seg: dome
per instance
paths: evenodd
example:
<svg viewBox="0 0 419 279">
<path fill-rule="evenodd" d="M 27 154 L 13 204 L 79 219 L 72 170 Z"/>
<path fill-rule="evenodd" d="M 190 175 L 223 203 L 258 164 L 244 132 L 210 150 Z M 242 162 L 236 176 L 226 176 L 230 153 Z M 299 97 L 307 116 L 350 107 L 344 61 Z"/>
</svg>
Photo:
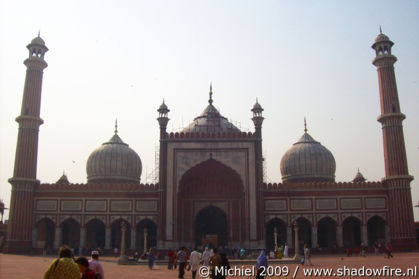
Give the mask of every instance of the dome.
<svg viewBox="0 0 419 279">
<path fill-rule="evenodd" d="M 255 112 L 258 111 L 263 111 L 263 109 L 260 104 L 259 104 L 257 100 L 256 101 L 256 102 L 253 107 L 251 111 Z"/>
<path fill-rule="evenodd" d="M 386 41 L 390 41 L 389 37 L 382 33 L 381 33 L 376 37 L 375 42 L 376 43 Z"/>
<path fill-rule="evenodd" d="M 160 106 L 157 111 L 159 112 L 166 113 L 164 112 L 168 112 L 170 111 L 164 101 L 164 99 L 162 103 Z"/>
<path fill-rule="evenodd" d="M 213 105 L 212 92 L 212 86 L 210 92 L 209 104 L 200 115 L 195 118 L 196 119 L 181 131 L 184 133 L 231 133 L 242 132 L 236 126 L 231 123 L 223 116 L 219 112 Z"/>
<path fill-rule="evenodd" d="M 362 172 L 361 174 L 358 168 L 358 171 L 355 177 L 352 181 L 353 182 L 365 182 L 366 180 L 362 174 Z"/>
<path fill-rule="evenodd" d="M 118 135 L 115 129 L 115 133 L 110 140 L 102 145 L 91 153 L 87 161 L 86 169 L 88 182 L 107 182 L 111 181 L 126 182 L 139 182 L 142 171 L 142 165 L 141 160 L 137 153 L 126 144 L 122 140 Z"/>
<path fill-rule="evenodd" d="M 334 181 L 336 166 L 335 160 L 331 152 L 325 147 L 311 137 L 305 129 L 305 132 L 301 138 L 285 153 L 281 160 L 280 167 L 283 181 L 286 182 L 325 181 Z"/>
<path fill-rule="evenodd" d="M 64 172 L 63 174 L 56 183 L 57 184 L 64 184 L 69 185 L 70 183 L 68 179 L 68 178 Z"/>
<path fill-rule="evenodd" d="M 31 42 L 31 44 L 44 45 L 45 45 L 45 43 L 43 39 L 40 37 L 38 36 L 34 38 Z"/>
</svg>

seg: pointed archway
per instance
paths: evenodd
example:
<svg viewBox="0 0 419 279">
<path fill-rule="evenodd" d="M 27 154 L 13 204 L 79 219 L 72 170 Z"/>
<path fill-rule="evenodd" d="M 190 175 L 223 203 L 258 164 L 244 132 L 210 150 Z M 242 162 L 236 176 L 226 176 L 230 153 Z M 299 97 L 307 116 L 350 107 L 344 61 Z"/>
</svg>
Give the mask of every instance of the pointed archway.
<svg viewBox="0 0 419 279">
<path fill-rule="evenodd" d="M 75 249 L 80 247 L 80 225 L 75 219 L 71 218 L 65 220 L 62 224 L 62 244 L 67 245 Z"/>
<path fill-rule="evenodd" d="M 301 250 L 304 246 L 306 243 L 310 248 L 312 244 L 311 233 L 311 225 L 310 221 L 303 217 L 301 217 L 296 220 L 298 223 L 299 228 L 298 233 L 299 246 Z M 295 232 L 293 229 L 293 245 L 295 242 Z"/>
<path fill-rule="evenodd" d="M 95 218 L 95 219 L 90 220 L 85 226 L 86 226 L 86 244 L 88 249 L 93 248 L 98 248 L 98 247 L 102 249 L 105 247 L 105 224 L 101 221 L 100 220 Z"/>
<path fill-rule="evenodd" d="M 36 247 L 38 248 L 42 248 L 46 250 L 54 249 L 53 248 L 55 236 L 55 225 L 53 221 L 49 218 L 44 218 L 40 220 L 39 221 L 36 226 L 37 235 L 37 240 Z"/>
<path fill-rule="evenodd" d="M 275 234 L 275 229 L 276 227 L 277 235 L 277 243 L 278 247 L 284 246 L 287 241 L 287 228 L 285 222 L 278 218 L 275 218 L 270 220 L 270 221 L 266 223 L 266 248 L 267 250 L 271 250 L 274 248 L 275 244 L 275 238 L 274 240 Z"/>
<path fill-rule="evenodd" d="M 128 249 L 130 248 L 131 238 L 131 228 L 130 223 L 125 220 L 121 218 L 117 220 L 116 220 L 112 223 L 111 230 L 111 247 L 120 249 L 121 247 L 122 234 L 121 227 L 122 222 L 125 222 L 126 227 L 125 238 L 125 248 Z"/>
<path fill-rule="evenodd" d="M 385 230 L 385 220 L 382 218 L 378 216 L 374 216 L 368 220 L 367 226 L 368 238 L 369 245 L 373 244 L 377 241 L 384 243 L 386 239 Z"/>
<path fill-rule="evenodd" d="M 357 218 L 352 216 L 345 219 L 342 225 L 343 227 L 343 243 L 344 247 L 351 248 L 362 245 L 361 244 L 361 221 Z"/>
<path fill-rule="evenodd" d="M 210 206 L 201 210 L 197 215 L 195 221 L 195 246 L 206 245 L 209 240 L 214 247 L 223 246 L 227 246 L 228 242 L 228 231 L 227 218 L 225 213 L 220 209 L 214 206 Z"/>
<path fill-rule="evenodd" d="M 220 222 L 225 222 L 225 229 L 219 231 L 219 242 L 226 246 L 230 242 L 240 242 L 245 239 L 246 231 L 246 226 L 244 190 L 243 184 L 239 174 L 231 168 L 214 159 L 210 158 L 185 172 L 179 181 L 177 223 L 177 238 L 182 245 L 194 245 L 200 243 L 202 235 L 196 235 L 206 233 L 204 227 L 206 226 L 200 221 L 212 222 L 210 215 L 221 217 Z M 204 209 L 212 206 L 223 212 L 222 214 L 215 209 L 208 209 L 208 211 L 201 211 Z M 197 217 L 201 214 L 208 214 L 208 217 Z M 204 226 L 199 228 L 196 226 Z"/>
<path fill-rule="evenodd" d="M 144 219 L 137 224 L 136 231 L 136 249 L 140 251 L 141 252 L 157 246 L 157 226 L 154 222 L 149 219 Z M 146 241 L 147 243 L 146 247 L 144 247 L 145 235 L 146 233 L 147 239 Z"/>
<path fill-rule="evenodd" d="M 331 248 L 335 246 L 337 242 L 336 241 L 336 230 L 337 226 L 336 221 L 329 217 L 323 217 L 318 223 L 317 230 L 318 244 L 319 248 Z"/>
</svg>

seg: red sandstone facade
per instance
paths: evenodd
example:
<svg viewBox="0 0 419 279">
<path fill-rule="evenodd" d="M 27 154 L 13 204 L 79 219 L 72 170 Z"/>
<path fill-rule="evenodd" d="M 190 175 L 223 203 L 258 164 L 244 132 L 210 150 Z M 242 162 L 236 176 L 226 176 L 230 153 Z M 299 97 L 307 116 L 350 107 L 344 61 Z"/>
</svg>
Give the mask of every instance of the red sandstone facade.
<svg viewBox="0 0 419 279">
<path fill-rule="evenodd" d="M 12 194 L 6 251 L 13 253 L 25 253 L 33 250 L 54 249 L 65 243 L 75 247 L 101 247 L 107 251 L 120 246 L 121 232 L 120 227 L 122 220 L 127 223 L 126 247 L 132 251 L 154 246 L 160 249 L 169 249 L 200 244 L 215 238 L 220 246 L 273 249 L 274 243 L 274 230 L 278 231 L 277 240 L 279 246 L 286 242 L 292 247 L 294 242 L 293 221 L 299 222 L 299 239 L 314 248 L 327 249 L 370 245 L 376 241 L 391 241 L 397 249 L 410 249 L 416 246 L 410 187 L 411 177 L 408 172 L 402 125 L 405 116 L 400 112 L 393 65 L 396 59 L 391 53 L 392 42 L 381 33 L 372 47 L 377 51 L 374 61 L 378 71 L 381 107 L 379 121 L 383 127 L 385 170 L 386 177 L 380 182 L 365 182 L 360 172 L 353 182 L 338 183 L 334 181 L 335 162 L 331 153 L 308 135 L 307 131 L 288 154 L 284 163 L 283 183 L 267 184 L 263 182 L 262 131 L 263 109 L 258 102 L 252 108 L 255 133 L 243 133 L 220 114 L 213 105 L 211 87 L 209 105 L 182 133 L 170 133 L 166 131 L 169 110 L 164 101 L 159 110 L 160 142 L 159 183 L 155 185 L 140 184 L 141 162 L 133 158 L 140 171 L 137 182 L 135 169 L 130 169 L 129 180 L 124 180 L 124 164 L 106 156 L 109 149 L 125 160 L 136 156 L 119 137 L 116 128 L 114 137 L 92 154 L 87 169 L 95 169 L 96 180 L 91 179 L 85 184 L 70 184 L 64 175 L 56 184 L 41 184 L 36 178 L 38 127 L 43 123 L 39 117 L 42 79 L 42 71 L 47 65 L 43 57 L 47 49 L 41 38 L 35 38 L 28 46 L 30 57 L 24 62 L 28 66 L 21 114 L 17 119 L 19 129 L 14 176 L 10 179 Z M 311 152 L 310 161 L 296 161 L 295 152 L 307 152 Z M 106 158 L 106 166 L 116 165 L 101 172 L 101 157 Z"/>
</svg>

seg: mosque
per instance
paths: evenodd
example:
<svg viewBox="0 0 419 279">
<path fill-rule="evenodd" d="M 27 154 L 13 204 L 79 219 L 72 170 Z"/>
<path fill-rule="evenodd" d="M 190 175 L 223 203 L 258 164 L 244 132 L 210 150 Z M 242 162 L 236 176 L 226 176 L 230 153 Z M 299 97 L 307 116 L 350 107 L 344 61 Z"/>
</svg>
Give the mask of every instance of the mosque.
<svg viewBox="0 0 419 279">
<path fill-rule="evenodd" d="M 210 90 L 208 103 L 201 114 L 179 133 L 167 133 L 170 109 L 163 101 L 158 110 L 158 124 L 160 129 L 159 180 L 156 184 L 140 184 L 142 168 L 140 156 L 123 141 L 115 125 L 115 132 L 109 139 L 90 154 L 86 164 L 87 184 L 72 184 L 64 174 L 55 184 L 41 183 L 36 177 L 39 127 L 43 122 L 40 113 L 43 71 L 47 66 L 45 55 L 48 50 L 43 39 L 38 36 L 28 44 L 29 56 L 24 62 L 27 68 L 21 112 L 16 119 L 19 126 L 13 178 L 8 179 L 12 186 L 12 193 L 5 251 L 11 253 L 40 252 L 44 249 L 55 249 L 64 243 L 74 247 L 99 247 L 108 251 L 121 246 L 121 222 L 126 223 L 125 244 L 129 253 L 151 247 L 167 250 L 184 245 L 188 247 L 210 243 L 215 246 L 244 247 L 251 249 L 270 248 L 287 243 L 292 247 L 295 239 L 294 224 L 298 224 L 298 238 L 314 249 L 344 248 L 372 244 L 376 241 L 391 242 L 395 249 L 406 250 L 416 247 L 416 243 L 410 185 L 413 178 L 408 171 L 402 124 L 405 117 L 400 108 L 393 64 L 398 59 L 390 52 L 394 42 L 380 32 L 372 46 L 375 53 L 373 64 L 377 67 L 381 110 L 378 120 L 382 125 L 385 165 L 385 177 L 380 181 L 367 182 L 359 171 L 351 182 L 335 182 L 336 163 L 332 153 L 308 133 L 307 129 L 282 157 L 280 167 L 282 175 L 282 183 L 264 183 L 263 178 L 262 125 L 264 120 L 262 107 L 257 101 L 252 108 L 254 132 L 242 132 L 217 110 Z"/>
</svg>

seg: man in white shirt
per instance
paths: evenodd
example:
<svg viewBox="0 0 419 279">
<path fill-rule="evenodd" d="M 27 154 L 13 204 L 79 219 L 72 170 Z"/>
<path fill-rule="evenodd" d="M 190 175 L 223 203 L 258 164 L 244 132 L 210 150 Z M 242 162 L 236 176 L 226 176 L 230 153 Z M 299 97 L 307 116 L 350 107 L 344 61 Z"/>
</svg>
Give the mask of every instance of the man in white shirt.
<svg viewBox="0 0 419 279">
<path fill-rule="evenodd" d="M 196 279 L 196 274 L 199 267 L 199 266 L 201 259 L 201 253 L 198 252 L 196 247 L 191 253 L 190 256 L 190 262 L 192 273 L 192 279 Z"/>
<path fill-rule="evenodd" d="M 99 252 L 95 250 L 93 250 L 91 256 L 91 260 L 89 260 L 89 269 L 94 271 L 96 275 L 97 274 L 100 274 L 101 277 L 99 278 L 104 279 L 104 273 L 102 265 L 99 262 Z"/>
<path fill-rule="evenodd" d="M 209 261 L 211 256 L 211 252 L 209 251 L 208 247 L 205 247 L 205 249 L 202 256 L 203 263 L 203 267 L 204 266 L 208 267 L 209 265 Z"/>
</svg>

